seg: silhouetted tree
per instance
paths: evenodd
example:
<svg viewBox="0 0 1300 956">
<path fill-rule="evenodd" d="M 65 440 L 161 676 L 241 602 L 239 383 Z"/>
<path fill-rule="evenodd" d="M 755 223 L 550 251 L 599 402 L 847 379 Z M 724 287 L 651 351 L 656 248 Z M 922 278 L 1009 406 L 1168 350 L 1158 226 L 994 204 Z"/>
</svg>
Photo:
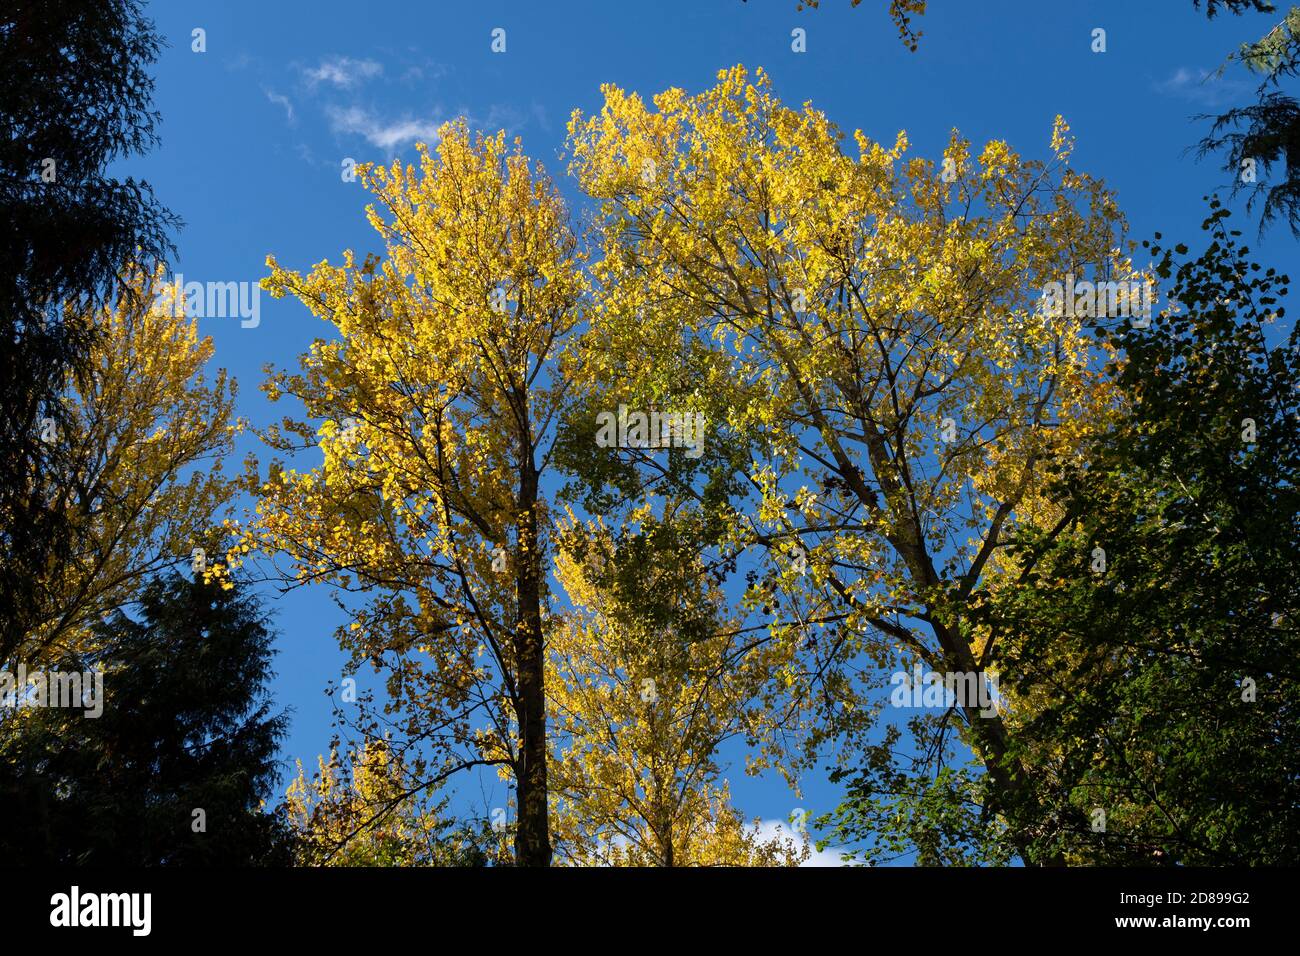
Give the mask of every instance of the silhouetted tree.
<svg viewBox="0 0 1300 956">
<path fill-rule="evenodd" d="M 271 633 L 255 601 L 238 586 L 230 591 L 173 576 L 149 582 L 135 618 L 120 611 L 100 627 L 101 648 L 92 659 L 59 661 L 61 671 L 103 669 L 103 714 L 90 718 L 82 708 L 30 707 L 0 709 L 0 830 L 0 857 L 7 862 L 136 865 L 290 863 L 291 849 L 283 820 L 261 809 L 276 781 L 275 751 L 287 727 L 287 716 L 271 714 L 266 686 L 271 677 Z"/>
<path fill-rule="evenodd" d="M 1233 193 L 1246 192 L 1248 210 L 1262 200 L 1260 230 L 1279 219 L 1288 223 L 1294 235 L 1300 238 L 1300 102 L 1280 89 L 1281 80 L 1300 75 L 1300 6 L 1296 6 L 1266 36 L 1231 55 L 1220 71 L 1237 61 L 1262 78 L 1257 94 L 1257 103 L 1231 109 L 1217 117 L 1201 116 L 1214 122 L 1198 147 L 1199 156 L 1217 153 L 1223 157 L 1223 167 L 1231 176 Z M 1269 13 L 1272 5 L 1254 0 L 1225 4 L 1234 14 L 1248 8 Z M 1208 12 L 1213 15 L 1216 3 L 1210 2 Z"/>
<path fill-rule="evenodd" d="M 56 398 L 68 372 L 83 367 L 94 327 L 63 312 L 61 303 L 99 304 L 113 295 L 122 265 L 131 260 L 162 259 L 171 248 L 167 233 L 177 220 L 157 203 L 148 184 L 106 176 L 108 163 L 152 146 L 157 115 L 150 107 L 153 82 L 146 70 L 159 50 L 159 39 L 134 0 L 12 0 L 0 7 L 0 59 L 6 76 L 0 87 L 0 347 L 5 353 L 5 371 L 0 377 L 0 551 L 0 664 L 9 660 L 29 623 L 34 571 L 68 551 L 70 533 L 68 516 L 43 500 L 40 479 L 52 439 L 58 441 L 61 411 Z"/>
</svg>

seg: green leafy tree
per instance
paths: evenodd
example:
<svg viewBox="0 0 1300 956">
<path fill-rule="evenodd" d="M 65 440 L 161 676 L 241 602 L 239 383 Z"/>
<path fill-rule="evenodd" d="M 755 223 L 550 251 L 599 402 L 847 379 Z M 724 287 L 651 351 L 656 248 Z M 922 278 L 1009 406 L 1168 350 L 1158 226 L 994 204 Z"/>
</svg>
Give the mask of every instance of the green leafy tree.
<svg viewBox="0 0 1300 956">
<path fill-rule="evenodd" d="M 1300 851 L 1300 732 L 1296 570 L 1300 563 L 1300 335 L 1270 347 L 1268 327 L 1286 315 L 1280 301 L 1289 279 L 1252 261 L 1216 200 L 1204 225 L 1211 239 L 1201 256 L 1189 259 L 1186 246 L 1151 245 L 1157 272 L 1174 302 L 1149 329 L 1099 329 L 1124 347 L 1124 360 L 1114 370 L 1126 404 L 1126 418 L 1081 465 L 1062 471 L 1050 497 L 1059 517 L 1050 525 L 1027 528 L 1013 561 L 1014 579 L 990 604 L 989 624 L 1007 634 L 1001 664 L 1024 760 L 1032 766 L 1054 812 L 1038 823 L 1038 839 L 1083 863 L 1286 864 Z"/>
</svg>

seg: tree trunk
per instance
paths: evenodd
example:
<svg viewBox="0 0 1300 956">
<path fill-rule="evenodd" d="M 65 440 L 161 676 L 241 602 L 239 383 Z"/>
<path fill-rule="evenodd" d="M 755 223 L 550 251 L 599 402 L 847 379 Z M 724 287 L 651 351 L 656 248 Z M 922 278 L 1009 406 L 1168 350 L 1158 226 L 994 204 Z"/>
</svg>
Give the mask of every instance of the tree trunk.
<svg viewBox="0 0 1300 956">
<path fill-rule="evenodd" d="M 514 647 L 517 671 L 517 693 L 516 712 L 522 742 L 519 763 L 516 768 L 518 819 L 515 842 L 516 863 L 520 866 L 549 866 L 552 858 L 547 795 L 547 756 L 543 638 L 541 620 L 541 556 L 538 549 L 537 514 L 538 477 L 530 462 L 526 462 L 521 482 L 520 511 L 517 527 L 516 586 L 518 606 Z"/>
<path fill-rule="evenodd" d="M 968 701 L 963 710 L 970 728 L 977 756 L 981 759 L 993 784 L 999 810 L 1005 814 L 1012 829 L 1013 842 L 1025 865 L 1064 865 L 1064 860 L 1054 853 L 1046 859 L 1034 860 L 1030 851 L 1026 830 L 1041 819 L 1042 808 L 1032 784 L 1017 761 L 1008 761 L 1009 741 L 1008 732 L 1001 715 L 984 716 Z M 923 593 L 933 593 L 941 589 L 942 583 L 927 548 L 919 518 L 913 510 L 882 437 L 873 436 L 868 439 L 868 454 L 890 511 L 895 520 L 889 539 L 906 563 L 915 583 Z M 957 621 L 945 621 L 943 613 L 926 599 L 927 615 L 933 632 L 952 671 L 981 673 L 974 654 Z M 875 505 L 874 498 L 858 479 L 863 490 L 859 494 L 865 505 Z M 851 466 L 846 469 L 849 475 L 855 475 Z"/>
</svg>

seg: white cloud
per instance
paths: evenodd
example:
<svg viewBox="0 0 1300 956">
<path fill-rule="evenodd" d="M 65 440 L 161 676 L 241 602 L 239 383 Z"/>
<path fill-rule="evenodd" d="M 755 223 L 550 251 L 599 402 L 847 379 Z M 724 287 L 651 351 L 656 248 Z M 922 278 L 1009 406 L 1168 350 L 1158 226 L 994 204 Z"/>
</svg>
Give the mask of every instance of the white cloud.
<svg viewBox="0 0 1300 956">
<path fill-rule="evenodd" d="M 368 79 L 375 77 L 383 72 L 383 66 L 377 61 L 340 56 L 323 60 L 318 67 L 303 69 L 304 75 L 312 87 L 324 82 L 346 89 L 353 87 Z"/>
<path fill-rule="evenodd" d="M 1161 93 L 1187 99 L 1207 108 L 1217 108 L 1241 98 L 1249 89 L 1249 85 L 1237 80 L 1224 79 L 1222 75 L 1202 68 L 1191 69 L 1179 66 L 1167 79 L 1154 84 L 1155 90 Z"/>
<path fill-rule="evenodd" d="M 287 96 L 277 93 L 270 89 L 263 89 L 268 100 L 273 104 L 281 106 L 286 111 L 287 117 L 287 121 L 292 125 L 295 121 L 295 116 L 292 103 Z"/>
<path fill-rule="evenodd" d="M 792 831 L 788 822 L 777 820 L 764 820 L 757 826 L 757 833 L 762 840 L 767 841 L 779 838 L 783 840 L 792 838 L 797 842 L 812 842 L 807 836 L 800 837 Z M 831 849 L 819 850 L 811 846 L 811 856 L 800 866 L 805 867 L 841 867 L 845 865 L 839 852 Z"/>
<path fill-rule="evenodd" d="M 394 121 L 383 121 L 359 107 L 354 106 L 344 109 L 330 107 L 327 111 L 333 132 L 359 135 L 378 148 L 391 152 L 398 147 L 421 141 L 431 144 L 438 142 L 439 122 L 406 118 Z"/>
</svg>

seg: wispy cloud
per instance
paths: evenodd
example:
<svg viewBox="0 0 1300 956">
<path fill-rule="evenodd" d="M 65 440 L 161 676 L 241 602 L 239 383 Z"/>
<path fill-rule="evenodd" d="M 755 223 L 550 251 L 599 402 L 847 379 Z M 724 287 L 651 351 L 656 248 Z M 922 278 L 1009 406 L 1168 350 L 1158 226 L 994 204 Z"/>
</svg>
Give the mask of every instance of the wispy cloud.
<svg viewBox="0 0 1300 956">
<path fill-rule="evenodd" d="M 438 142 L 439 121 L 405 118 L 394 120 L 383 120 L 359 107 L 346 108 L 331 107 L 327 109 L 331 129 L 337 133 L 360 135 L 371 144 L 390 153 L 399 147 L 420 141 L 432 144 Z"/>
<path fill-rule="evenodd" d="M 433 81 L 442 78 L 450 73 L 450 67 L 437 62 L 427 59 L 421 63 L 410 66 L 399 76 L 401 81 L 408 84 L 426 80 Z"/>
<path fill-rule="evenodd" d="M 295 122 L 295 115 L 293 105 L 288 97 L 268 88 L 264 88 L 264 92 L 268 100 L 272 103 L 281 107 L 285 110 L 288 123 L 292 126 Z"/>
<path fill-rule="evenodd" d="M 534 124 L 544 131 L 550 132 L 549 117 L 544 107 L 537 103 L 526 109 L 513 104 L 503 103 L 494 103 L 489 105 L 487 112 L 483 114 L 474 113 L 467 107 L 460 110 L 460 114 L 468 117 L 471 126 L 489 132 L 504 130 L 508 135 L 513 136 L 529 125 Z"/>
<path fill-rule="evenodd" d="M 303 74 L 310 86 L 327 83 L 343 89 L 353 88 L 383 72 L 383 65 L 376 61 L 367 59 L 356 59 L 344 56 L 323 59 L 318 66 L 303 69 Z"/>
<path fill-rule="evenodd" d="M 1241 100 L 1251 89 L 1250 85 L 1239 80 L 1225 78 L 1219 72 L 1198 68 L 1178 67 L 1168 78 L 1154 84 L 1154 89 L 1160 93 L 1188 100 L 1206 108 L 1217 108 Z"/>
</svg>

